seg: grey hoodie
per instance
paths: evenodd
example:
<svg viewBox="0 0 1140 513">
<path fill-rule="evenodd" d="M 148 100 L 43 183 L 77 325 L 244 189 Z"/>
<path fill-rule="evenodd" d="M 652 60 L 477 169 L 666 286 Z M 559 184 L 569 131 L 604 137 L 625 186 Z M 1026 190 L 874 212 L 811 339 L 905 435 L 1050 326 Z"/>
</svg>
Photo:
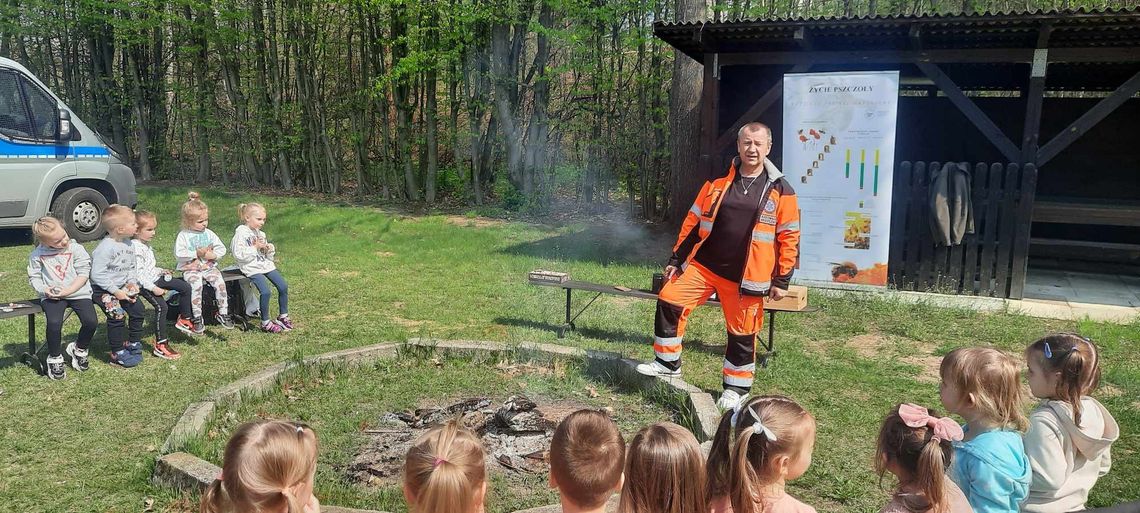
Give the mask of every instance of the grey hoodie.
<svg viewBox="0 0 1140 513">
<path fill-rule="evenodd" d="M 109 236 L 103 239 L 92 253 L 92 260 L 91 281 L 97 286 L 113 294 L 119 291 L 128 284 L 138 284 L 135 254 L 129 239 L 123 240 L 116 240 Z"/>
<path fill-rule="evenodd" d="M 1083 510 L 1090 490 L 1099 477 L 1107 473 L 1111 466 L 1110 445 L 1119 438 L 1119 426 L 1108 410 L 1090 396 L 1081 399 L 1081 427 L 1075 425 L 1070 404 L 1061 401 L 1045 400 L 1030 414 L 1030 427 L 1025 436 L 1025 448 L 1033 469 L 1033 479 L 1028 497 L 1021 507 L 1023 512 L 1058 513 Z"/>
<path fill-rule="evenodd" d="M 84 247 L 74 240 L 70 240 L 69 247 L 65 249 L 52 248 L 41 244 L 36 247 L 30 255 L 27 270 L 30 284 L 41 298 L 46 297 L 46 292 L 53 287 L 63 289 L 69 286 L 79 277 L 87 277 L 91 269 L 91 259 Z M 92 291 L 89 279 L 77 290 L 65 298 L 67 299 L 91 299 Z"/>
</svg>

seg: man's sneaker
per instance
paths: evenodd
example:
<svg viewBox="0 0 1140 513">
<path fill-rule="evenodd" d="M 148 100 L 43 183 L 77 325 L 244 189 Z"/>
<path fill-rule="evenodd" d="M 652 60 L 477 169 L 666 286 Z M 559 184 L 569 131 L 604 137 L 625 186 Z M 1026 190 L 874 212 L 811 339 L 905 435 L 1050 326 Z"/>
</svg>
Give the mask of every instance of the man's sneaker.
<svg viewBox="0 0 1140 513">
<path fill-rule="evenodd" d="M 205 327 L 204 320 L 200 317 L 196 317 L 192 322 L 192 328 L 193 334 L 199 335 L 204 333 Z"/>
<path fill-rule="evenodd" d="M 195 331 L 195 325 L 192 321 L 185 318 L 179 315 L 174 325 L 174 327 L 185 334 L 190 335 L 201 334 Z"/>
<path fill-rule="evenodd" d="M 142 360 L 141 354 L 134 353 L 128 345 L 124 343 L 124 347 L 111 353 L 110 359 L 112 363 L 119 365 L 125 368 L 131 368 L 138 365 Z"/>
<path fill-rule="evenodd" d="M 181 354 L 171 348 L 166 340 L 157 341 L 152 352 L 157 357 L 168 360 L 175 360 L 181 357 Z"/>
<path fill-rule="evenodd" d="M 235 328 L 234 324 L 228 315 L 219 313 L 215 315 L 215 319 L 219 325 L 226 329 L 233 329 Z"/>
<path fill-rule="evenodd" d="M 278 322 L 274 321 L 266 321 L 261 324 L 262 331 L 269 333 L 280 333 L 287 330 Z"/>
<path fill-rule="evenodd" d="M 281 326 L 285 331 L 290 331 L 294 329 L 294 326 L 290 318 L 286 315 L 282 315 L 277 318 L 275 322 Z"/>
<path fill-rule="evenodd" d="M 88 350 L 78 348 L 76 342 L 71 342 L 66 346 L 65 351 L 72 359 L 72 367 L 79 371 L 86 371 L 89 367 L 89 355 Z"/>
<path fill-rule="evenodd" d="M 730 410 L 735 408 L 746 396 L 742 396 L 737 392 L 733 390 L 724 390 L 722 394 L 716 403 L 717 407 L 723 410 Z"/>
<path fill-rule="evenodd" d="M 655 360 L 651 362 L 639 364 L 636 367 L 636 371 L 641 374 L 649 376 L 672 377 L 679 377 L 681 374 L 681 369 L 673 370 L 666 367 L 659 362 Z"/>
<path fill-rule="evenodd" d="M 49 356 L 46 361 L 47 365 L 47 377 L 53 380 L 60 380 L 66 378 L 66 373 L 63 355 L 53 357 Z"/>
<path fill-rule="evenodd" d="M 130 354 L 136 355 L 141 361 L 142 357 L 143 347 L 141 342 L 128 342 L 125 347 L 132 353 Z"/>
</svg>

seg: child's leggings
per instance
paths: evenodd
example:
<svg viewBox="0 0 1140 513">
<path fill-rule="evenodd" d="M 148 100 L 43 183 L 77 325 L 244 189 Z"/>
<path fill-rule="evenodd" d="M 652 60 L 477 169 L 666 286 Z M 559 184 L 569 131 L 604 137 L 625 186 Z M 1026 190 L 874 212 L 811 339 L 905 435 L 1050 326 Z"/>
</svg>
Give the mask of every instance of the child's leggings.
<svg viewBox="0 0 1140 513">
<path fill-rule="evenodd" d="M 222 315 L 228 315 L 228 302 L 226 288 L 223 276 L 217 267 L 201 271 L 192 271 L 188 270 L 183 272 L 183 279 L 191 285 L 191 304 L 193 316 L 197 318 L 202 318 L 202 299 L 203 283 L 209 283 L 214 290 L 218 313 Z"/>
<path fill-rule="evenodd" d="M 167 321 L 167 314 L 169 307 L 164 297 L 156 296 L 148 290 L 142 289 L 139 296 L 147 301 L 155 312 L 154 325 L 156 341 L 168 340 Z M 180 299 L 190 297 L 191 288 L 188 282 L 178 278 L 173 278 L 169 281 L 163 278 L 155 282 L 156 286 L 163 289 L 177 291 L 180 296 L 179 307 L 181 317 L 191 321 L 192 311 L 189 302 L 183 303 Z"/>
<path fill-rule="evenodd" d="M 285 316 L 288 312 L 288 286 L 279 271 L 276 269 L 268 273 L 251 275 L 249 278 L 256 287 L 260 293 L 259 304 L 260 302 L 260 315 L 263 323 L 270 321 L 269 305 L 271 294 L 269 282 L 271 282 L 278 292 L 279 314 Z"/>
<path fill-rule="evenodd" d="M 79 319 L 81 324 L 77 339 L 77 346 L 81 349 L 87 349 L 97 328 L 98 320 L 91 299 L 46 299 L 41 299 L 41 306 L 47 319 L 46 338 L 50 356 L 57 357 L 61 355 L 62 329 L 66 312 L 66 308 L 70 307 Z"/>
</svg>

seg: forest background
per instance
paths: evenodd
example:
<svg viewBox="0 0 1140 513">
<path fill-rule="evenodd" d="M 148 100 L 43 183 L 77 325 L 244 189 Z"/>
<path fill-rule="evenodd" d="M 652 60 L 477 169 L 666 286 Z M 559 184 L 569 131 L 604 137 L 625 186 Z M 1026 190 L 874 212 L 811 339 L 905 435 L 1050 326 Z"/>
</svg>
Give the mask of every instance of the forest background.
<svg viewBox="0 0 1140 513">
<path fill-rule="evenodd" d="M 633 216 L 653 220 L 676 220 L 695 194 L 701 65 L 652 37 L 653 22 L 969 13 L 1119 7 L 1121 2 L 1094 0 L 431 0 L 0 0 L 0 53 L 27 66 L 129 159 L 140 180 L 175 180 L 229 186 L 269 187 L 372 199 L 448 204 L 541 213 L 561 198 L 583 207 L 623 201 Z"/>
</svg>

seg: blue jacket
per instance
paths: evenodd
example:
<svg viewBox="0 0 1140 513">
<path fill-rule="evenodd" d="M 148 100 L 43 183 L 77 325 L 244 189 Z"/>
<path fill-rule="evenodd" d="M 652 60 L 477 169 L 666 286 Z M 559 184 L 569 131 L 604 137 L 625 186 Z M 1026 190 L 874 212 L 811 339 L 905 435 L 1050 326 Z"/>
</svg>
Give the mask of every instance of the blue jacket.
<svg viewBox="0 0 1140 513">
<path fill-rule="evenodd" d="M 955 451 L 953 463 L 950 472 L 951 479 L 961 488 L 976 513 L 1017 513 L 1021 502 L 1027 497 L 1032 475 L 1030 463 L 1025 451 L 1021 433 L 1007 430 L 995 430 L 980 434 L 970 441 L 954 443 Z"/>
</svg>

